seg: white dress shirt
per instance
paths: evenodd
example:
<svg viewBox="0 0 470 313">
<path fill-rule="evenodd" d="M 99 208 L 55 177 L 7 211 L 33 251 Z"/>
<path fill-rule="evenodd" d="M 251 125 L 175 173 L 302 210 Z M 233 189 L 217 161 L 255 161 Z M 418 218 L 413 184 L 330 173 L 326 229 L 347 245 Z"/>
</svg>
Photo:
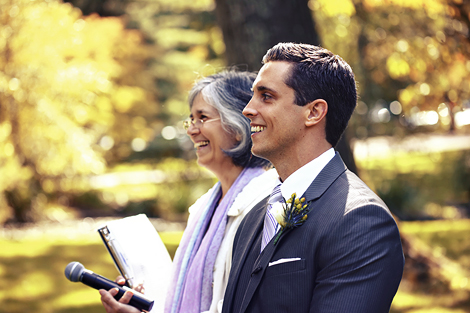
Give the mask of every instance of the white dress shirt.
<svg viewBox="0 0 470 313">
<path fill-rule="evenodd" d="M 284 199 L 288 200 L 294 192 L 297 194 L 297 197 L 301 197 L 304 193 L 321 171 L 331 160 L 335 156 L 335 152 L 333 148 L 331 148 L 313 160 L 303 166 L 290 175 L 281 185 L 281 192 L 284 198 Z"/>
</svg>

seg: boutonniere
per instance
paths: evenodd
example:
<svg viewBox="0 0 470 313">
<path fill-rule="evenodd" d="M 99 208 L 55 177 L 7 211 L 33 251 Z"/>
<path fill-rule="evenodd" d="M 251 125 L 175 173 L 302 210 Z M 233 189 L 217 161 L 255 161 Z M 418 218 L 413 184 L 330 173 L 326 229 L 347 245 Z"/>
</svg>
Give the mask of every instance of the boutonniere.
<svg viewBox="0 0 470 313">
<path fill-rule="evenodd" d="M 272 205 L 271 212 L 279 224 L 281 228 L 276 237 L 274 241 L 274 245 L 276 244 L 284 230 L 297 227 L 302 225 L 308 217 L 309 210 L 309 203 L 305 202 L 305 198 L 296 198 L 296 193 L 293 193 L 290 199 L 284 202 L 277 202 Z"/>
</svg>

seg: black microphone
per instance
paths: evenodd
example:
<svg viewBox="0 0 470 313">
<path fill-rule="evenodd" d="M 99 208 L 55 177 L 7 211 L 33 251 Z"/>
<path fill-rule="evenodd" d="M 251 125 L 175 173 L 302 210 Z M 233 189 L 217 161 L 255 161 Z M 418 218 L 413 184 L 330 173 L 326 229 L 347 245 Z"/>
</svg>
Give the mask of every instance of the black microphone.
<svg viewBox="0 0 470 313">
<path fill-rule="evenodd" d="M 117 288 L 119 291 L 114 297 L 117 301 L 122 297 L 126 290 L 129 290 L 133 292 L 133 295 L 128 304 L 140 310 L 149 311 L 152 309 L 154 302 L 146 298 L 141 294 L 136 291 L 131 289 L 127 287 L 123 287 L 112 281 L 89 270 L 85 269 L 81 263 L 77 262 L 71 262 L 66 266 L 65 270 L 65 274 L 66 278 L 73 282 L 77 282 L 79 281 L 86 285 L 96 289 L 104 289 L 108 291 L 113 288 Z"/>
</svg>

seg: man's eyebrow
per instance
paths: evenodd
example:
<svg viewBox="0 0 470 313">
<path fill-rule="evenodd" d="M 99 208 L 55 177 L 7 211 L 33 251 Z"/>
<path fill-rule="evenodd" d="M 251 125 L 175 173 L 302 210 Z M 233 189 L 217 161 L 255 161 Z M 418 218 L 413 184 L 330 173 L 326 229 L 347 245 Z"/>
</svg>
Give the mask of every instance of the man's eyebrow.
<svg viewBox="0 0 470 313">
<path fill-rule="evenodd" d="M 277 95 L 277 93 L 274 89 L 261 85 L 260 86 L 256 86 L 256 90 L 259 92 L 261 92 L 268 91 L 272 93 L 276 93 Z"/>
</svg>

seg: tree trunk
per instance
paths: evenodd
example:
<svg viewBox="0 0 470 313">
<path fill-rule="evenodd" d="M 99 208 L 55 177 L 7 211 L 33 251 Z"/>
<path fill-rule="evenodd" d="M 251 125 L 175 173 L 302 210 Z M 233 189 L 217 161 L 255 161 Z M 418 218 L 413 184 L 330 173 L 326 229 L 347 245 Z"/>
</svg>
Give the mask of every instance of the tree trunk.
<svg viewBox="0 0 470 313">
<path fill-rule="evenodd" d="M 257 71 L 261 66 L 261 59 L 268 49 L 279 42 L 295 42 L 319 45 L 320 41 L 314 25 L 311 11 L 308 6 L 308 0 L 260 0 L 256 1 L 246 0 L 216 0 L 216 13 L 218 21 L 223 33 L 226 50 L 225 54 L 228 65 L 246 66 L 248 71 Z"/>
</svg>

